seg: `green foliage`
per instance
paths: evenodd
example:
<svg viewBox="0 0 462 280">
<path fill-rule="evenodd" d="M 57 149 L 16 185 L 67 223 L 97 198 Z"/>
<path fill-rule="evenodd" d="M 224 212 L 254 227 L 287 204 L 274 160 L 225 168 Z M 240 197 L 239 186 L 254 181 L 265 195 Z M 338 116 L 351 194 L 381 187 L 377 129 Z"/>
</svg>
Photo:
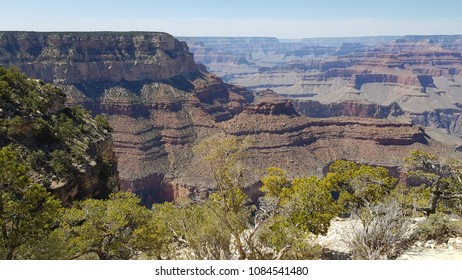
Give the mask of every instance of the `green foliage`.
<svg viewBox="0 0 462 280">
<path fill-rule="evenodd" d="M 32 134 L 35 138 L 39 145 L 43 145 L 52 143 L 57 141 L 55 134 L 53 132 L 52 128 L 48 122 L 44 119 L 40 117 L 35 119 L 34 119 L 31 124 L 32 130 Z"/>
<path fill-rule="evenodd" d="M 61 227 L 69 241 L 69 248 L 72 252 L 73 258 L 90 258 L 93 256 L 98 258 L 107 260 L 112 259 L 130 259 L 136 256 L 142 251 L 150 251 L 149 245 L 152 244 L 145 239 L 153 236 L 152 228 L 149 227 L 150 211 L 139 204 L 140 199 L 130 193 L 119 193 L 112 194 L 108 200 L 103 200 L 89 199 L 78 202 L 71 208 L 66 209 Z"/>
<path fill-rule="evenodd" d="M 237 188 L 232 188 L 222 191 L 224 192 L 219 192 L 213 193 L 209 196 L 210 206 L 216 211 L 222 212 L 226 212 L 239 213 L 245 207 L 245 203 L 248 199 L 241 189 Z"/>
<path fill-rule="evenodd" d="M 261 189 L 265 194 L 261 200 L 257 215 L 261 217 L 256 221 L 255 236 L 252 246 L 254 257 L 264 259 L 318 259 L 321 254 L 320 248 L 312 243 L 312 236 L 326 233 L 329 227 L 331 219 L 338 213 L 338 206 L 333 200 L 329 186 L 324 181 L 313 176 L 306 178 L 295 178 L 291 183 L 286 176 L 286 171 L 276 168 L 268 168 L 266 176 L 262 178 L 263 185 Z"/>
<path fill-rule="evenodd" d="M 82 123 L 84 120 L 89 118 L 90 117 L 90 113 L 85 109 L 81 106 L 70 107 L 72 113 L 71 115 L 75 122 L 80 123 Z"/>
<path fill-rule="evenodd" d="M 439 210 L 457 211 L 462 212 L 460 206 L 460 201 L 462 197 L 462 161 L 453 159 L 445 161 L 439 159 L 433 154 L 417 150 L 412 150 L 409 156 L 405 160 L 405 165 L 409 179 L 413 180 L 419 184 L 421 189 L 425 190 L 429 195 L 427 206 L 418 209 L 429 215 L 435 213 Z"/>
<path fill-rule="evenodd" d="M 81 107 L 67 108 L 61 108 L 64 104 L 64 95 L 60 89 L 50 84 L 46 84 L 38 80 L 27 78 L 23 73 L 13 68 L 6 69 L 0 66 L 0 145 L 6 145 L 13 143 L 22 151 L 23 157 L 37 174 L 41 174 L 41 178 L 44 185 L 50 185 L 53 178 L 63 181 L 68 181 L 78 174 L 75 171 L 76 167 L 88 165 L 91 158 L 87 151 L 93 151 L 94 139 L 99 139 L 103 134 L 106 138 L 108 133 L 96 125 L 105 121 L 101 118 L 92 122 L 90 113 Z M 100 171 L 101 180 L 108 184 L 114 170 L 112 162 L 103 160 L 101 165 L 104 170 Z M 100 159 L 93 159 L 99 163 Z"/>
<path fill-rule="evenodd" d="M 25 188 L 29 183 L 29 179 L 27 175 L 28 167 L 24 164 L 20 163 L 18 159 L 21 156 L 13 149 L 14 148 L 10 145 L 0 149 L 0 186 L 2 190 L 10 189 L 11 190 L 17 190 L 19 191 Z"/>
<path fill-rule="evenodd" d="M 62 150 L 54 150 L 51 154 L 51 158 L 50 163 L 53 170 L 58 176 L 62 178 L 68 179 L 70 178 L 72 174 L 74 169 L 72 165 L 73 160 L 72 159 L 71 155 Z"/>
<path fill-rule="evenodd" d="M 49 125 L 47 121 L 40 117 L 31 118 L 27 118 L 17 115 L 12 118 L 4 121 L 5 128 L 8 137 L 14 139 L 18 142 L 27 142 L 28 140 L 23 138 L 32 138 L 40 144 L 44 144 L 56 141 L 55 135 L 53 134 L 51 126 Z"/>
<path fill-rule="evenodd" d="M 108 131 L 108 132 L 112 132 L 113 130 L 109 123 L 109 122 L 106 116 L 98 114 L 98 115 L 95 116 L 95 120 L 97 123 L 98 127 L 99 127 Z"/>
<path fill-rule="evenodd" d="M 2 109 L 6 112 L 16 112 L 16 114 L 30 113 L 27 115 L 39 116 L 46 111 L 47 111 L 50 105 L 49 100 L 51 95 L 64 95 L 58 88 L 49 85 L 45 85 L 38 81 L 32 79 L 28 79 L 22 72 L 15 68 L 10 68 L 6 69 L 0 66 L 0 100 L 2 105 Z"/>
<path fill-rule="evenodd" d="M 60 216 L 61 208 L 60 202 L 47 192 L 43 186 L 30 182 L 27 173 L 29 168 L 24 164 L 18 162 L 19 154 L 10 146 L 0 148 L 0 254 L 2 259 L 11 259 L 34 258 L 38 253 L 35 244 L 46 238 L 50 235 Z M 46 252 L 39 254 L 43 256 Z"/>
<path fill-rule="evenodd" d="M 63 139 L 64 141 L 69 142 L 70 139 L 79 139 L 76 137 L 79 137 L 82 132 L 71 117 L 68 116 L 69 112 L 61 112 L 56 115 L 53 116 L 54 125 L 53 130 L 56 132 L 59 139 Z"/>
<path fill-rule="evenodd" d="M 424 221 L 419 223 L 416 228 L 414 233 L 416 237 L 420 240 L 424 241 L 431 240 L 435 240 L 439 242 L 446 242 L 449 238 L 458 236 L 458 235 L 462 234 L 462 223 L 459 221 L 452 221 L 448 215 L 437 211 L 437 213 L 429 215 Z"/>
<path fill-rule="evenodd" d="M 46 160 L 47 158 L 45 152 L 42 150 L 38 149 L 33 151 L 28 155 L 27 162 L 29 162 L 33 170 L 40 170 L 44 165 L 45 167 Z"/>
<path fill-rule="evenodd" d="M 259 189 L 266 195 L 274 197 L 279 197 L 283 189 L 290 187 L 290 182 L 287 178 L 287 171 L 276 167 L 271 167 L 267 169 L 267 175 L 261 179 L 262 183 L 262 187 Z"/>
<path fill-rule="evenodd" d="M 217 134 L 204 140 L 194 148 L 195 153 L 199 155 L 210 167 L 217 186 L 220 190 L 223 190 L 236 187 L 241 189 L 244 185 L 245 181 L 243 176 L 244 168 L 241 159 L 245 157 L 247 149 L 250 145 L 251 140 L 247 138 L 239 141 L 237 137 L 227 136 Z"/>
<path fill-rule="evenodd" d="M 0 257 L 5 258 L 54 259 L 75 257 L 74 250 L 67 250 L 70 236 L 62 228 L 57 229 L 62 212 L 61 204 L 41 185 L 31 181 L 33 179 L 49 187 L 53 180 L 76 182 L 80 180 L 73 180 L 77 174 L 76 169 L 90 164 L 91 155 L 86 152 L 94 149 L 93 141 L 107 135 L 101 128 L 97 127 L 97 121 L 92 121 L 89 113 L 81 107 L 62 109 L 65 96 L 59 88 L 27 77 L 19 71 L 12 68 L 6 69 L 0 66 L 0 148 L 0 220 Z M 115 172 L 112 159 L 95 158 L 94 159 L 101 168 L 99 172 L 101 183 L 109 186 L 115 183 L 111 174 Z M 146 236 L 152 236 L 153 228 L 146 226 L 143 230 Z M 151 243 L 136 235 L 136 242 L 145 244 Z M 108 187 L 108 193 L 114 188 Z"/>
<path fill-rule="evenodd" d="M 275 215 L 264 222 L 258 232 L 258 252 L 257 256 L 261 259 L 319 259 L 321 256 L 321 247 L 311 242 L 312 235 L 296 225 L 290 218 L 282 215 Z M 270 250 L 265 250 L 262 248 L 267 248 Z"/>
<path fill-rule="evenodd" d="M 418 209 L 422 209 L 429 205 L 430 198 L 431 194 L 429 188 L 419 187 L 407 187 L 409 186 L 399 184 L 396 188 L 391 191 L 388 197 L 396 200 L 402 206 L 404 211 L 406 211 L 409 215 L 420 216 L 421 213 L 416 210 Z"/>
<path fill-rule="evenodd" d="M 15 116 L 15 117 L 8 121 L 7 124 L 7 132 L 8 136 L 13 138 L 18 137 L 27 136 L 29 127 L 28 123 L 19 116 Z"/>
<path fill-rule="evenodd" d="M 339 204 L 343 205 L 347 210 L 356 211 L 368 203 L 375 203 L 383 200 L 395 187 L 397 183 L 397 179 L 390 176 L 388 170 L 383 167 L 376 167 L 362 164 L 358 164 L 350 161 L 338 160 L 331 165 L 330 171 L 324 179 L 329 186 L 331 190 L 335 190 L 340 191 Z"/>
<path fill-rule="evenodd" d="M 230 232 L 233 237 L 233 242 L 239 254 L 239 259 L 247 259 L 247 254 L 244 245 L 241 240 L 241 236 L 247 227 L 248 214 L 248 210 L 244 204 L 247 199 L 241 188 L 245 186 L 244 169 L 241 159 L 245 157 L 246 151 L 250 144 L 250 139 L 245 139 L 241 141 L 236 137 L 219 135 L 216 135 L 205 140 L 195 147 L 195 152 L 209 165 L 216 183 L 218 191 L 210 195 L 210 208 L 223 227 Z"/>
<path fill-rule="evenodd" d="M 240 141 L 235 137 L 216 136 L 207 140 L 196 147 L 196 151 L 210 165 L 218 188 L 217 192 L 210 195 L 209 202 L 205 203 L 207 207 L 207 224 L 219 225 L 224 235 L 220 235 L 212 230 L 207 230 L 212 236 L 205 234 L 206 238 L 210 243 L 199 242 L 202 248 L 208 248 L 209 256 L 216 258 L 237 254 L 240 259 L 274 259 L 297 258 L 315 258 L 319 256 L 319 248 L 309 242 L 310 230 L 317 234 L 327 228 L 334 210 L 328 207 L 334 205 L 330 192 L 317 185 L 303 184 L 303 179 L 297 180 L 293 186 L 286 177 L 286 171 L 276 168 L 269 168 L 267 176 L 262 179 L 263 185 L 261 189 L 265 194 L 261 208 L 257 209 L 248 206 L 246 196 L 241 189 L 244 185 L 244 168 L 241 161 L 246 155 L 246 150 L 250 143 L 248 139 Z M 328 211 L 324 215 L 318 211 Z M 210 244 L 214 248 L 220 250 L 211 250 Z M 233 249 L 228 250 L 230 243 Z M 322 196 L 324 202 L 319 201 Z M 202 251 L 198 255 L 205 255 Z"/>
<path fill-rule="evenodd" d="M 174 258 L 174 253 L 179 249 L 177 246 L 173 246 L 175 241 L 169 226 L 169 222 L 177 222 L 175 214 L 169 209 L 174 209 L 169 207 L 163 208 L 164 207 L 157 208 L 157 204 L 156 207 L 149 211 L 149 217 L 147 220 L 146 224 L 139 227 L 134 231 L 134 244 L 143 251 L 137 258 L 160 259 L 169 259 Z M 170 204 L 172 203 L 166 203 L 165 205 Z"/>
<path fill-rule="evenodd" d="M 203 259 L 231 259 L 231 233 L 229 229 L 222 226 L 221 222 L 206 203 L 196 204 L 185 206 L 176 206 L 170 203 L 166 203 L 161 205 L 155 205 L 153 209 L 154 215 L 157 219 L 158 223 L 166 225 L 169 234 L 176 243 L 173 249 L 169 250 L 168 256 L 172 258 Z"/>
<path fill-rule="evenodd" d="M 325 234 L 329 228 L 331 219 L 338 213 L 338 207 L 334 202 L 328 185 L 323 181 L 314 176 L 306 178 L 297 178 L 292 181 L 292 188 L 286 188 L 282 191 L 281 198 L 281 204 L 287 211 L 291 221 L 302 229 L 310 232 L 314 234 Z"/>
<path fill-rule="evenodd" d="M 3 192 L 1 200 L 4 205 L 3 208 L 0 227 L 3 233 L 0 241 L 1 245 L 4 249 L 6 259 L 21 259 L 26 257 L 21 255 L 24 252 L 28 252 L 30 258 L 31 253 L 29 249 L 37 242 L 47 237 L 57 223 L 60 216 L 61 208 L 60 202 L 47 192 L 45 188 L 37 184 L 30 184 L 22 193 L 21 199 L 18 199 L 14 193 L 10 192 Z"/>
<path fill-rule="evenodd" d="M 68 241 L 63 231 L 59 230 L 59 227 L 49 232 L 41 238 L 31 243 L 27 244 L 27 247 L 23 246 L 20 250 L 21 259 L 32 260 L 67 260 L 72 258 L 72 255 L 67 254 L 69 253 L 68 247 L 69 247 Z M 63 212 L 61 208 L 59 213 L 56 218 L 57 221 L 53 224 L 53 228 L 58 227 L 60 219 Z"/>
</svg>

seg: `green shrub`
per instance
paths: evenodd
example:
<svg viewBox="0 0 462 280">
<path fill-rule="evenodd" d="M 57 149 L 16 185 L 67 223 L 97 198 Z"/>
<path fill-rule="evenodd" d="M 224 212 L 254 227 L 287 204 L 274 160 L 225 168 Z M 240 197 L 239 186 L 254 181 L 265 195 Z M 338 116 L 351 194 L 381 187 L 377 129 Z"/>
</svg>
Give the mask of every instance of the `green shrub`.
<svg viewBox="0 0 462 280">
<path fill-rule="evenodd" d="M 36 118 L 32 123 L 32 127 L 35 138 L 40 144 L 50 143 L 51 142 L 55 142 L 56 138 L 53 132 L 51 127 L 47 121 L 42 118 Z"/>
<path fill-rule="evenodd" d="M 84 120 L 85 119 L 90 117 L 90 113 L 87 110 L 80 106 L 75 106 L 77 107 L 72 107 L 71 110 L 73 116 L 77 122 L 83 122 Z"/>
<path fill-rule="evenodd" d="M 434 240 L 441 242 L 446 242 L 449 238 L 454 237 L 462 233 L 462 223 L 459 221 L 452 221 L 449 216 L 443 213 L 439 212 L 438 213 L 432 214 L 425 220 L 417 225 L 415 232 L 416 237 L 421 241 Z"/>
<path fill-rule="evenodd" d="M 32 132 L 32 128 L 29 121 L 25 120 L 20 116 L 17 115 L 11 119 L 7 122 L 7 127 L 8 125 L 7 132 L 8 136 L 12 138 L 18 138 L 30 136 Z"/>
<path fill-rule="evenodd" d="M 69 154 L 62 150 L 55 150 L 51 153 L 52 157 L 50 163 L 57 176 L 67 178 L 72 174 L 73 170 L 72 162 L 73 162 L 72 158 Z"/>
<path fill-rule="evenodd" d="M 39 149 L 37 150 L 33 150 L 28 156 L 27 160 L 33 169 L 38 169 L 44 165 L 46 161 L 46 155 L 44 151 Z"/>
<path fill-rule="evenodd" d="M 105 129 L 110 132 L 112 132 L 112 127 L 110 125 L 108 119 L 104 116 L 99 114 L 95 116 L 95 119 L 97 123 L 98 127 Z"/>
<path fill-rule="evenodd" d="M 68 117 L 65 112 L 62 112 L 52 117 L 54 117 L 54 125 L 53 129 L 57 134 L 58 138 L 65 141 L 71 141 L 72 139 L 76 139 L 81 133 L 78 127 L 71 118 Z"/>
</svg>

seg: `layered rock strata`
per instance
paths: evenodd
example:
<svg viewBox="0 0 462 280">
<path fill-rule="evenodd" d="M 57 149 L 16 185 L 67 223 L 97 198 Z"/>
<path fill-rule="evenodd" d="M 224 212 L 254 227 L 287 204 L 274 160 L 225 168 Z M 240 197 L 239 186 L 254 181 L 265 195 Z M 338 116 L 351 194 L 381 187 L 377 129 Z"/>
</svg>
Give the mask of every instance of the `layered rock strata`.
<svg viewBox="0 0 462 280">
<path fill-rule="evenodd" d="M 203 139 L 216 133 L 255 138 L 248 157 L 244 159 L 249 177 L 249 186 L 255 186 L 264 167 L 277 166 L 288 169 L 290 176 L 306 176 L 312 174 L 322 174 L 323 168 L 334 160 L 343 158 L 376 165 L 399 166 L 409 150 L 415 148 L 441 153 L 446 149 L 428 138 L 423 130 L 408 123 L 350 118 L 313 119 L 299 114 L 291 102 L 271 91 L 265 91 L 254 94 L 244 88 L 224 83 L 220 78 L 207 72 L 202 65 L 195 65 L 186 45 L 164 33 L 29 33 L 1 32 L 0 63 L 18 66 L 29 74 L 41 79 L 51 80 L 61 86 L 68 96 L 70 105 L 81 104 L 97 113 L 106 113 L 113 128 L 114 147 L 118 160 L 121 188 L 141 195 L 146 205 L 162 201 L 204 197 L 215 188 L 209 170 L 193 151 L 193 147 Z M 263 41 L 260 46 L 275 44 L 274 40 Z"/>
<path fill-rule="evenodd" d="M 75 84 L 97 82 L 103 82 L 116 83 L 122 81 L 135 81 L 168 79 L 179 74 L 191 72 L 194 67 L 193 56 L 189 52 L 186 44 L 182 43 L 165 33 L 120 33 L 100 32 L 58 33 L 23 32 L 0 32 L 0 63 L 5 64 L 13 64 L 26 73 L 31 73 L 45 81 L 61 84 Z"/>
<path fill-rule="evenodd" d="M 350 110 L 353 104 L 363 103 L 363 108 L 372 106 L 385 108 L 396 104 L 402 109 L 402 117 L 419 124 L 429 125 L 447 134 L 462 136 L 458 129 L 462 102 L 462 42 L 462 35 L 447 36 L 446 35 L 427 36 L 332 38 L 319 38 L 287 41 L 270 39 L 265 41 L 259 38 L 245 40 L 229 38 L 184 38 L 195 45 L 190 50 L 199 53 L 199 58 L 209 69 L 222 75 L 227 82 L 242 85 L 254 90 L 263 90 L 269 88 L 287 97 L 297 99 L 298 104 L 308 103 L 296 109 L 314 105 L 312 101 L 329 108 L 330 115 L 323 112 L 322 116 L 339 116 L 343 113 L 348 116 L 355 112 Z M 243 64 L 236 63 L 229 56 L 239 57 L 245 55 L 247 63 Z M 361 117 L 378 117 L 372 109 L 370 116 L 363 110 L 356 110 Z M 220 61 L 213 59 L 223 53 L 227 53 L 228 61 Z M 309 112 L 307 116 L 315 116 L 314 112 Z"/>
</svg>

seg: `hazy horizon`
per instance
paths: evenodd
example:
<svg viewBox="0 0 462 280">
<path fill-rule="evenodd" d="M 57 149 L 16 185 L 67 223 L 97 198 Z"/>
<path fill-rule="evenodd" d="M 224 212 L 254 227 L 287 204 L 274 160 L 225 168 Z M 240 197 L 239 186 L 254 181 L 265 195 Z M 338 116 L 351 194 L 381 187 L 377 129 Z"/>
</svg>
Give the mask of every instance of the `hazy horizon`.
<svg viewBox="0 0 462 280">
<path fill-rule="evenodd" d="M 292 41 L 296 42 L 301 40 L 310 39 L 314 40 L 319 39 L 332 39 L 365 38 L 372 38 L 393 37 L 416 36 L 462 36 L 462 32 L 461 34 L 415 34 L 393 35 L 376 35 L 354 36 L 324 36 L 314 37 L 292 38 L 282 38 L 274 36 L 213 36 L 187 35 L 186 36 L 180 35 L 173 35 L 177 38 L 275 38 L 280 41 Z M 169 34 L 168 32 L 155 30 L 139 30 L 135 31 L 125 30 L 118 31 L 114 30 L 96 30 L 92 31 L 64 30 L 58 30 L 60 31 L 52 30 L 0 30 L 0 32 L 26 32 L 49 33 L 145 33 L 154 32 L 165 33 Z"/>
<path fill-rule="evenodd" d="M 402 36 L 407 35 L 451 35 L 462 34 L 462 3 L 447 0 L 435 1 L 415 0 L 403 1 L 393 0 L 376 2 L 363 0 L 351 1 L 332 0 L 328 1 L 312 1 L 288 0 L 284 1 L 240 0 L 231 1 L 209 0 L 196 1 L 178 0 L 174 2 L 141 0 L 137 1 L 105 0 L 96 1 L 82 0 L 78 2 L 46 0 L 39 1 L 25 0 L 8 1 L 0 0 L 2 7 L 2 18 L 0 22 L 0 30 L 7 31 L 153 31 L 166 32 L 179 37 L 275 37 L 281 39 L 321 38 L 334 37 Z"/>
</svg>

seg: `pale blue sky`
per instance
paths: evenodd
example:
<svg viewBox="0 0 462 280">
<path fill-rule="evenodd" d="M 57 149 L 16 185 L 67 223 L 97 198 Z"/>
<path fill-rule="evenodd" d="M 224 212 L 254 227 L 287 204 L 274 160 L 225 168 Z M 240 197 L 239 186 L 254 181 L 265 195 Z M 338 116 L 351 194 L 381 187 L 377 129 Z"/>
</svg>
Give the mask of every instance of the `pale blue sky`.
<svg viewBox="0 0 462 280">
<path fill-rule="evenodd" d="M 462 0 L 383 0 L 379 1 L 365 0 L 319 0 L 315 1 L 303 0 L 285 0 L 281 1 L 261 0 L 162 0 L 132 0 L 128 1 L 112 0 L 82 0 L 76 1 L 54 0 L 0 0 L 0 30 L 65 31 L 163 31 L 178 36 L 273 36 L 281 38 L 295 38 L 341 36 L 397 35 L 414 34 L 462 34 Z"/>
</svg>

